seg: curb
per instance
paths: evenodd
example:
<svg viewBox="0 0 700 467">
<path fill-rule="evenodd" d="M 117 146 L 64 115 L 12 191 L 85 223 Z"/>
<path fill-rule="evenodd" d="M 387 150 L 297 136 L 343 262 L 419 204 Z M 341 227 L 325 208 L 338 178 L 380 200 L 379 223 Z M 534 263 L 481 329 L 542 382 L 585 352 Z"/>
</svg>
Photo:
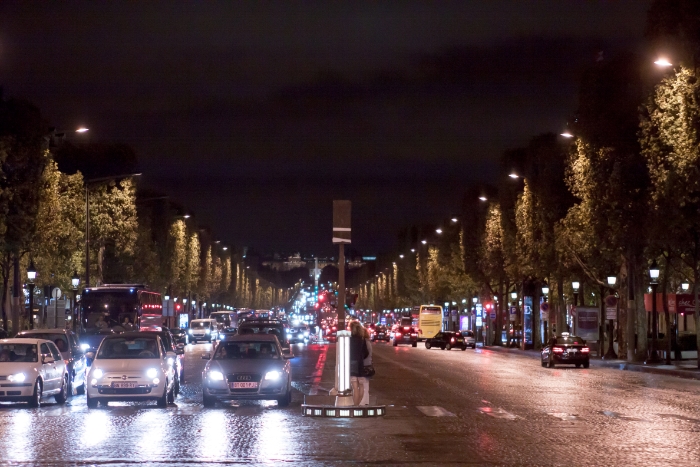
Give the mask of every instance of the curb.
<svg viewBox="0 0 700 467">
<path fill-rule="evenodd" d="M 617 362 L 608 362 L 591 358 L 591 365 L 600 367 L 651 374 L 672 376 L 685 379 L 700 380 L 700 371 L 696 370 L 668 369 L 648 366 L 621 361 Z M 494 347 L 481 347 L 480 350 L 489 350 L 504 353 L 508 353 L 517 354 L 532 358 L 539 358 L 539 354 L 535 351 L 524 351 L 516 349 L 492 346 Z"/>
</svg>

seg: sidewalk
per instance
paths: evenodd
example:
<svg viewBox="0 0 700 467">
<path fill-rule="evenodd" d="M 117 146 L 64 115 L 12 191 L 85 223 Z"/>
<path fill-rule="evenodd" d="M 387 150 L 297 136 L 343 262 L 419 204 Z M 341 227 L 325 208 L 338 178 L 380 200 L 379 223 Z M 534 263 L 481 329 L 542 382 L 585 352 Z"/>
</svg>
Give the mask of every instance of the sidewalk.
<svg viewBox="0 0 700 467">
<path fill-rule="evenodd" d="M 672 361 L 672 365 L 658 364 L 647 365 L 640 363 L 631 363 L 621 359 L 615 360 L 603 360 L 599 358 L 591 357 L 590 362 L 591 366 L 609 368 L 678 377 L 688 379 L 700 380 L 700 371 L 697 366 L 697 360 Z M 540 358 L 540 350 L 522 350 L 515 348 L 510 348 L 494 346 L 478 347 L 478 349 L 494 351 L 504 353 L 513 353 L 536 359 Z"/>
</svg>

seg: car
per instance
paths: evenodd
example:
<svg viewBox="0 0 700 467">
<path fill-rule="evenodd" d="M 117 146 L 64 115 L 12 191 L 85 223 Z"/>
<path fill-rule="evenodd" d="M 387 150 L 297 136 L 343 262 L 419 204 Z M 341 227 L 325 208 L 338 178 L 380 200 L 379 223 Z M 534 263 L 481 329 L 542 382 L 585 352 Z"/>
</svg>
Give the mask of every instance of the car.
<svg viewBox="0 0 700 467">
<path fill-rule="evenodd" d="M 223 328 L 219 333 L 219 338 L 221 341 L 229 339 L 237 334 L 237 328 L 233 327 L 227 327 Z"/>
<path fill-rule="evenodd" d="M 276 336 L 271 334 L 246 334 L 234 336 L 229 340 L 221 341 L 213 355 L 205 352 L 201 358 L 208 360 L 202 374 L 203 390 L 203 406 L 212 408 L 217 401 L 240 400 L 277 400 L 279 406 L 286 407 L 291 403 L 292 394 L 291 390 L 292 372 L 289 360 L 293 355 L 284 352 Z"/>
<path fill-rule="evenodd" d="M 0 340 L 0 401 L 19 402 L 27 402 L 30 407 L 40 407 L 44 396 L 53 396 L 57 404 L 63 404 L 67 401 L 69 378 L 67 367 L 58 349 L 53 341 L 23 337 L 23 338 L 4 339 Z"/>
<path fill-rule="evenodd" d="M 238 331 L 238 335 L 263 334 L 270 334 L 276 336 L 284 352 L 291 352 L 291 345 L 289 340 L 287 337 L 287 329 L 284 324 L 277 320 L 273 320 L 265 318 L 260 318 L 258 319 L 249 319 L 239 325 Z"/>
<path fill-rule="evenodd" d="M 390 342 L 390 335 L 388 330 L 386 326 L 381 325 L 376 327 L 372 330 L 370 330 L 370 338 L 371 342 L 383 341 Z"/>
<path fill-rule="evenodd" d="M 557 364 L 573 364 L 578 368 L 582 366 L 589 369 L 590 359 L 590 349 L 586 344 L 585 340 L 577 336 L 570 335 L 569 333 L 563 333 L 559 336 L 550 338 L 546 345 L 541 352 L 541 366 L 552 368 Z"/>
<path fill-rule="evenodd" d="M 210 343 L 216 340 L 218 331 L 218 325 L 215 319 L 195 319 L 190 322 L 190 326 L 188 332 L 191 341 L 195 344 L 199 341 L 205 340 Z"/>
<path fill-rule="evenodd" d="M 175 361 L 176 367 L 175 396 L 179 395 L 180 387 L 185 380 L 184 376 L 184 344 L 177 344 L 169 330 L 164 328 L 160 331 L 151 330 L 141 331 L 142 332 L 150 332 L 155 333 L 160 336 L 165 347 L 166 352 L 171 352 L 175 353 L 176 357 Z"/>
<path fill-rule="evenodd" d="M 86 394 L 88 408 L 95 408 L 99 403 L 106 405 L 111 401 L 156 401 L 159 407 L 165 407 L 175 399 L 176 363 L 177 355 L 173 352 L 166 352 L 164 343 L 157 332 L 127 332 L 105 337 L 94 356 L 93 363 L 88 373 L 88 386 Z"/>
<path fill-rule="evenodd" d="M 75 393 L 80 394 L 84 394 L 85 388 L 85 379 L 87 364 L 84 352 L 81 348 L 77 335 L 73 331 L 59 328 L 60 329 L 38 329 L 22 331 L 18 333 L 17 338 L 45 339 L 54 342 L 59 351 L 66 366 L 69 377 L 68 382 L 67 393 L 69 396 Z"/>
<path fill-rule="evenodd" d="M 474 332 L 470 330 L 465 330 L 460 332 L 462 336 L 467 347 L 471 347 L 473 349 L 477 348 L 476 347 L 476 340 Z"/>
<path fill-rule="evenodd" d="M 467 347 L 465 340 L 460 332 L 446 331 L 440 331 L 431 338 L 426 338 L 425 343 L 426 350 L 435 347 L 437 347 L 443 350 L 450 350 L 453 348 L 458 348 L 464 351 Z"/>
<path fill-rule="evenodd" d="M 391 338 L 392 345 L 396 346 L 400 344 L 409 345 L 413 347 L 417 347 L 418 335 L 417 331 L 414 327 L 410 326 L 400 326 L 395 329 L 392 337 Z"/>
<path fill-rule="evenodd" d="M 308 343 L 310 335 L 310 332 L 307 326 L 301 325 L 302 326 L 297 326 L 287 329 L 287 337 L 291 344 L 298 343 Z"/>
<path fill-rule="evenodd" d="M 174 339 L 176 344 L 182 344 L 187 345 L 189 342 L 189 337 L 187 331 L 181 328 L 169 328 L 170 331 Z"/>
</svg>

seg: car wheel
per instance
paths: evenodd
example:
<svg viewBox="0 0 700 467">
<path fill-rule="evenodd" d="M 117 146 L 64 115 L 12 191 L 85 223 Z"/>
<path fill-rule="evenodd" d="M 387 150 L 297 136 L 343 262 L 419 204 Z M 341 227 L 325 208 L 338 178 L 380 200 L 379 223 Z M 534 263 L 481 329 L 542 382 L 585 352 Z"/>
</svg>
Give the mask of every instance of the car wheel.
<svg viewBox="0 0 700 467">
<path fill-rule="evenodd" d="M 580 363 L 576 363 L 575 366 L 576 368 L 580 368 L 581 366 L 581 364 Z"/>
<path fill-rule="evenodd" d="M 179 375 L 176 379 L 175 384 L 173 391 L 175 397 L 177 397 L 179 395 L 180 391 L 180 380 Z"/>
<path fill-rule="evenodd" d="M 67 376 L 64 376 L 62 383 L 60 392 L 54 396 L 55 401 L 59 404 L 64 404 L 66 401 L 68 396 L 67 389 L 69 387 L 68 378 Z"/>
<path fill-rule="evenodd" d="M 86 400 L 88 408 L 96 408 L 98 404 L 98 401 L 95 399 L 90 397 L 89 394 L 86 396 Z"/>
<path fill-rule="evenodd" d="M 203 393 L 203 406 L 207 408 L 210 408 L 215 406 L 216 399 Z"/>
<path fill-rule="evenodd" d="M 426 349 L 431 349 L 431 345 L 429 341 L 428 343 L 426 340 L 425 345 Z"/>
<path fill-rule="evenodd" d="M 41 380 L 37 379 L 34 386 L 34 390 L 33 394 L 29 400 L 29 407 L 37 408 L 41 406 L 42 385 Z"/>
<path fill-rule="evenodd" d="M 396 339 L 393 343 L 393 346 L 397 346 L 398 345 Z"/>
<path fill-rule="evenodd" d="M 171 387 L 171 390 L 167 392 L 167 396 L 166 400 L 167 404 L 174 404 L 175 400 L 175 395 L 176 397 L 175 390 L 175 382 L 172 389 Z"/>
<path fill-rule="evenodd" d="M 164 388 L 164 390 L 163 395 L 157 399 L 157 406 L 161 408 L 163 408 L 167 407 L 168 400 L 167 381 Z"/>
<path fill-rule="evenodd" d="M 415 343 L 412 343 L 412 347 L 415 347 L 413 348 L 417 347 L 417 342 L 413 342 Z"/>
<path fill-rule="evenodd" d="M 82 384 L 76 388 L 76 394 L 81 395 L 85 394 L 86 390 L 86 384 L 85 379 Z"/>
<path fill-rule="evenodd" d="M 587 361 L 583 363 L 583 367 L 585 368 L 589 368 L 590 364 L 589 361 Z"/>
<path fill-rule="evenodd" d="M 73 396 L 74 394 L 74 388 L 73 381 L 74 377 L 69 375 L 68 379 L 68 383 L 66 388 L 66 392 L 67 396 Z"/>
<path fill-rule="evenodd" d="M 447 351 L 451 350 L 452 347 L 451 344 L 448 343 L 447 345 L 446 343 L 445 350 L 449 350 Z"/>
<path fill-rule="evenodd" d="M 462 346 L 461 350 L 464 351 L 466 351 L 467 347 L 465 344 L 464 346 Z"/>
<path fill-rule="evenodd" d="M 546 367 L 546 364 L 544 360 L 541 360 L 541 365 L 542 367 Z"/>
<path fill-rule="evenodd" d="M 440 348 L 441 350 L 445 350 L 446 348 L 446 346 L 445 345 L 441 345 Z"/>
<path fill-rule="evenodd" d="M 194 338 L 192 342 L 194 346 L 195 345 L 197 344 L 197 340 L 195 339 Z"/>
<path fill-rule="evenodd" d="M 279 399 L 278 400 L 278 406 L 283 407 L 287 407 L 290 405 L 292 398 L 292 393 L 290 388 L 285 395 L 285 396 Z"/>
<path fill-rule="evenodd" d="M 548 365 L 549 368 L 554 368 L 555 366 L 555 364 L 553 359 L 550 355 L 548 363 Z"/>
</svg>

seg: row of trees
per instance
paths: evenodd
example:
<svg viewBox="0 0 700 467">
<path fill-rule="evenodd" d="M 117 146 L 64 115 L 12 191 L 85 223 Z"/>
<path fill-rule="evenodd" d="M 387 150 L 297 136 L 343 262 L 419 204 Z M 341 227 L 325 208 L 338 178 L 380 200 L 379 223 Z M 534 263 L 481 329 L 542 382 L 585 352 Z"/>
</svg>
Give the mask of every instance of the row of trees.
<svg viewBox="0 0 700 467">
<path fill-rule="evenodd" d="M 209 229 L 199 227 L 185 211 L 163 194 L 137 189 L 137 178 L 126 175 L 136 172 L 137 163 L 134 151 L 124 145 L 84 144 L 77 145 L 58 141 L 45 125 L 38 108 L 27 102 L 14 99 L 0 99 L 0 273 L 2 277 L 2 318 L 5 331 L 10 321 L 15 330 L 19 328 L 25 296 L 21 292 L 28 267 L 32 261 L 37 272 L 36 291 L 40 295 L 44 286 L 57 286 L 64 290 L 70 290 L 72 276 L 77 272 L 85 286 L 86 222 L 86 195 L 89 191 L 89 225 L 90 285 L 105 283 L 145 283 L 153 289 L 176 296 L 191 295 L 208 302 L 255 308 L 266 308 L 287 302 L 289 291 L 259 277 L 244 266 L 242 250 L 224 247 L 213 238 Z M 12 316 L 8 312 L 9 292 L 12 291 Z"/>
<path fill-rule="evenodd" d="M 689 281 L 695 296 L 695 330 L 700 329 L 699 293 L 700 289 L 700 89 L 697 66 L 700 49 L 700 7 L 695 1 L 654 1 L 647 24 L 648 35 L 657 50 L 673 50 L 674 67 L 660 74 L 647 59 L 628 53 L 597 63 L 583 75 L 577 111 L 568 124 L 572 139 L 546 133 L 533 138 L 528 145 L 502 154 L 497 183 L 492 186 L 474 186 L 467 190 L 461 215 L 438 226 L 418 226 L 401 233 L 402 256 L 394 255 L 383 271 L 359 286 L 361 306 L 377 309 L 407 306 L 421 302 L 459 301 L 477 295 L 487 300 L 497 296 L 503 313 L 510 290 L 535 296 L 535 304 L 545 281 L 550 286 L 551 313 L 547 320 L 559 330 L 565 329 L 566 305 L 573 300 L 572 280 L 583 283 L 581 295 L 587 304 L 608 294 L 607 275 L 617 276 L 616 291 L 622 299 L 618 325 L 619 353 L 632 360 L 646 360 L 648 328 L 643 296 L 649 284 L 648 267 L 655 260 L 660 268 L 659 290 L 662 294 L 678 292 L 682 282 Z"/>
</svg>

